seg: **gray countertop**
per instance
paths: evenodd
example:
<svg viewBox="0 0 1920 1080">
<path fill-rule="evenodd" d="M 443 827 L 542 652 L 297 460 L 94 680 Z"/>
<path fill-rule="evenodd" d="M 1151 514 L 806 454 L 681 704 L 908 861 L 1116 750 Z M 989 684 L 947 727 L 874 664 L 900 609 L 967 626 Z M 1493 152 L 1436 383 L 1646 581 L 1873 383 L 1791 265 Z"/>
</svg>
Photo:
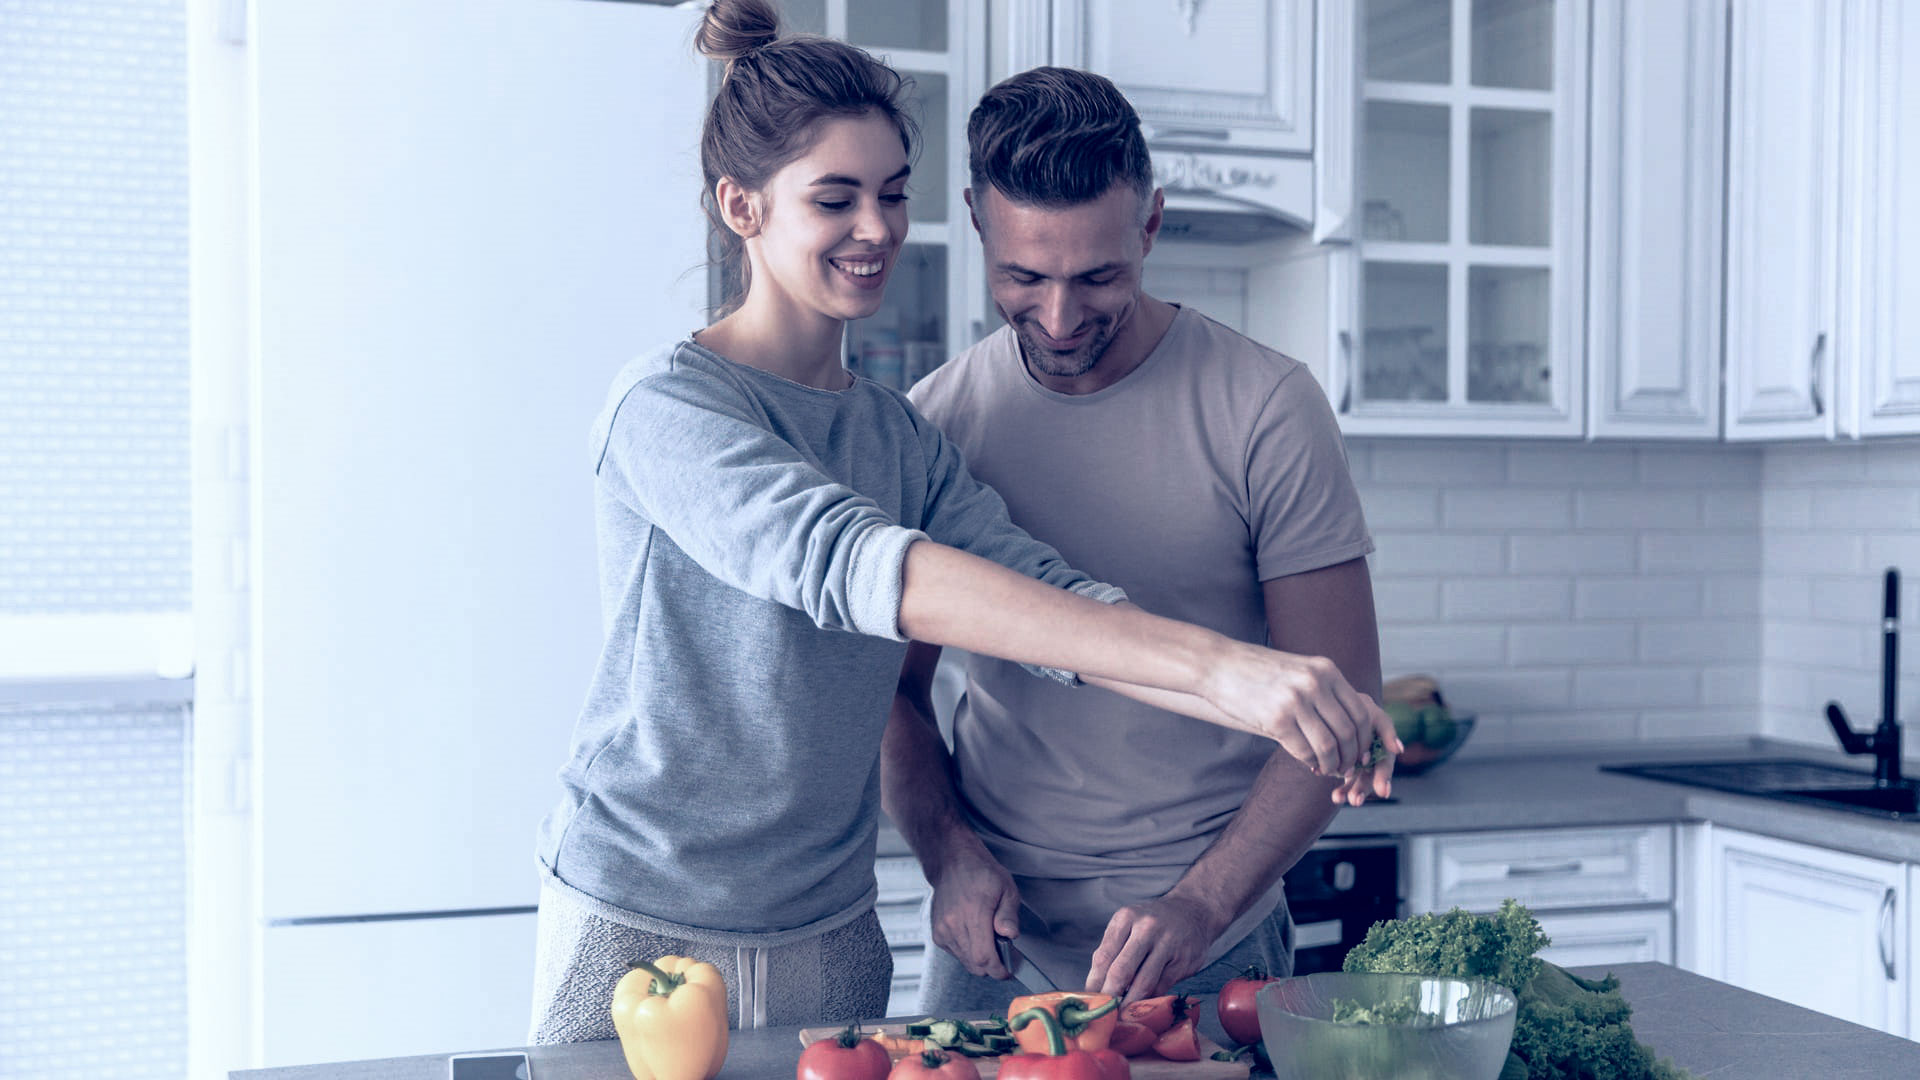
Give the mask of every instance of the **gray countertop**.
<svg viewBox="0 0 1920 1080">
<path fill-rule="evenodd" d="M 1771 1080 L 1886 1080 L 1891 1077 L 1920 1076 L 1920 1045 L 1660 964 L 1644 963 L 1574 970 L 1597 977 L 1609 969 L 1621 978 L 1622 992 L 1634 1008 L 1632 1024 L 1642 1042 L 1703 1078 L 1767 1077 Z M 381 1060 L 234 1072 L 233 1080 L 447 1080 L 445 1054 Z M 735 1032 L 720 1080 L 785 1080 L 795 1074 L 800 1047 L 797 1027 Z M 617 1041 L 529 1048 L 534 1080 L 630 1080 Z"/>
<path fill-rule="evenodd" d="M 1334 836 L 1591 826 L 1683 821 L 1702 821 L 1884 859 L 1920 863 L 1920 822 L 1899 822 L 1852 812 L 1716 792 L 1600 771 L 1600 765 L 1667 761 L 1793 758 L 1866 769 L 1869 761 L 1802 745 L 1751 739 L 1690 742 L 1667 742 L 1511 756 L 1461 757 L 1443 764 L 1427 775 L 1394 779 L 1394 802 L 1342 809 L 1325 834 Z"/>
</svg>

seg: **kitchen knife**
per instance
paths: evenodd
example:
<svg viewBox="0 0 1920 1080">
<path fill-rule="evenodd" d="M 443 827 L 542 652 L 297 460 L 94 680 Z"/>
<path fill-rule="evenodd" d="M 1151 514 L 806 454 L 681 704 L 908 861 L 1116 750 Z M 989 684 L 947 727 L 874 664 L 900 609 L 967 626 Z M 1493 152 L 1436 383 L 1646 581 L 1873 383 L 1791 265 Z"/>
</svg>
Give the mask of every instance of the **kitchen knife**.
<svg viewBox="0 0 1920 1080">
<path fill-rule="evenodd" d="M 1058 989 L 1049 978 L 1007 938 L 996 935 L 996 944 L 1000 960 L 1015 980 L 1021 983 L 1029 992 L 1036 993 L 1052 992 Z"/>
</svg>

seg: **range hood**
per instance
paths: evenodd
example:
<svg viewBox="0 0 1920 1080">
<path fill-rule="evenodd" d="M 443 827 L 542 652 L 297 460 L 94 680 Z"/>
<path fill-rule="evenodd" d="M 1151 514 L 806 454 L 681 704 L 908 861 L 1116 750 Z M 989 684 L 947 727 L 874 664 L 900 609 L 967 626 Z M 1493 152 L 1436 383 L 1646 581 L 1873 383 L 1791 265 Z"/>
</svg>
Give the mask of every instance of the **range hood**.
<svg viewBox="0 0 1920 1080">
<path fill-rule="evenodd" d="M 1250 244 L 1312 229 L 1314 218 L 1314 171 L 1310 157 L 1254 157 L 1155 147 L 1153 154 L 1154 182 L 1166 193 L 1161 239 L 1177 242 L 1231 245 Z"/>
</svg>

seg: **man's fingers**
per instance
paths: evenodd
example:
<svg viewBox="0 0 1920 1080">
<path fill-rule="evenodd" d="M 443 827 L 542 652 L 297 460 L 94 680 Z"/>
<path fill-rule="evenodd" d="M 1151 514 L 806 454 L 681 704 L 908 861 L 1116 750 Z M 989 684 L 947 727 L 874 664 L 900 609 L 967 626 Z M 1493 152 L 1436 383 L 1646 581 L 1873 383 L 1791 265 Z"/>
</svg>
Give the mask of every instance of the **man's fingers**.
<svg viewBox="0 0 1920 1080">
<path fill-rule="evenodd" d="M 1130 909 L 1121 908 L 1110 920 L 1100 945 L 1094 952 L 1089 972 L 1084 988 L 1086 992 L 1100 992 L 1100 988 L 1105 984 L 1111 965 L 1128 939 L 1133 913 Z"/>
<path fill-rule="evenodd" d="M 1131 1000 L 1157 996 L 1165 992 L 1162 988 L 1162 982 L 1170 985 L 1173 980 L 1164 977 L 1170 973 L 1169 942 L 1163 937 L 1141 962 L 1132 980 L 1121 991 Z"/>
<path fill-rule="evenodd" d="M 1134 982 L 1140 966 L 1150 952 L 1154 935 L 1152 925 L 1145 919 L 1133 923 L 1128 938 L 1109 966 L 1099 992 L 1120 997 Z"/>
<path fill-rule="evenodd" d="M 993 928 L 999 937 L 1012 938 L 1018 936 L 1020 898 L 1017 889 L 1009 884 L 1002 892 L 992 918 Z"/>
</svg>

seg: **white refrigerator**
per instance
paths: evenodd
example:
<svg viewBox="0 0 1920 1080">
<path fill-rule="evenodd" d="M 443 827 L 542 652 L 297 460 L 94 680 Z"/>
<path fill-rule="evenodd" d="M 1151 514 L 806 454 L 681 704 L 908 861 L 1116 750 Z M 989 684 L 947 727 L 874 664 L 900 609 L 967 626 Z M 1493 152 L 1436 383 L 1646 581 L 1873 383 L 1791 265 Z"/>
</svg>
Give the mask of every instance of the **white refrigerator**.
<svg viewBox="0 0 1920 1080">
<path fill-rule="evenodd" d="M 533 832 L 558 793 L 556 777 L 600 644 L 587 429 L 617 368 L 638 350 L 701 325 L 706 292 L 697 143 L 709 74 L 690 46 L 698 10 L 596 0 L 255 0 L 247 36 L 255 193 L 251 459 L 255 748 L 260 906 L 258 1016 L 265 1066 L 517 1045 L 526 1037 L 537 888 Z"/>
</svg>

